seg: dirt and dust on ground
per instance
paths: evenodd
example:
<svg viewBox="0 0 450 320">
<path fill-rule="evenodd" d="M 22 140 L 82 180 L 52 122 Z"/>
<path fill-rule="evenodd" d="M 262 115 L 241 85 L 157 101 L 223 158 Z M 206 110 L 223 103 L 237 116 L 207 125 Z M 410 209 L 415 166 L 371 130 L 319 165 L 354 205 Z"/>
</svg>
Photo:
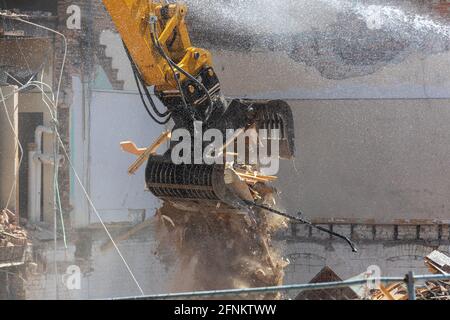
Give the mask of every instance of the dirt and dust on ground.
<svg viewBox="0 0 450 320">
<path fill-rule="evenodd" d="M 200 212 L 188 212 L 177 209 L 166 201 L 156 214 L 156 225 L 158 245 L 157 255 L 174 272 L 170 286 L 171 292 L 245 288 L 282 285 L 284 276 L 284 270 L 288 263 L 282 256 L 279 248 L 272 243 L 272 235 L 288 226 L 284 218 L 266 212 L 254 211 L 254 220 L 250 219 L 249 215 L 225 213 L 221 214 L 211 213 L 207 210 Z M 281 299 L 281 293 L 263 293 L 250 295 L 239 295 L 237 299 Z"/>
</svg>

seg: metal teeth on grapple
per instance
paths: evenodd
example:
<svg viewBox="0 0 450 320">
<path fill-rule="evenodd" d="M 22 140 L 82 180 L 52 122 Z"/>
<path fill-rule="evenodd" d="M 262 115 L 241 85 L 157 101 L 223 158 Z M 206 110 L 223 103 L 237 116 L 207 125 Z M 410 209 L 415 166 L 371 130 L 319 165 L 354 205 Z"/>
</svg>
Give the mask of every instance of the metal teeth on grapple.
<svg viewBox="0 0 450 320">
<path fill-rule="evenodd" d="M 292 112 L 290 107 L 285 101 L 279 100 L 251 100 L 234 99 L 230 103 L 224 115 L 219 119 L 218 124 L 227 126 L 223 130 L 230 128 L 236 129 L 250 126 L 255 124 L 257 130 L 262 129 L 267 129 L 268 139 L 271 139 L 271 131 L 275 129 L 279 129 L 279 137 L 278 135 L 280 158 L 291 159 L 295 156 L 295 146 L 294 142 L 295 138 L 294 124 Z"/>
<path fill-rule="evenodd" d="M 285 135 L 284 124 L 283 120 L 280 115 L 279 115 L 275 113 L 264 112 L 260 112 L 260 119 L 258 119 L 258 128 L 262 129 L 266 129 L 268 133 L 268 139 L 271 139 L 271 131 L 274 130 L 280 130 L 280 134 L 279 138 L 281 139 L 285 139 Z"/>
<path fill-rule="evenodd" d="M 286 102 L 279 100 L 275 100 L 271 101 L 253 101 L 252 106 L 255 109 L 256 113 L 255 121 L 257 129 L 267 129 L 268 139 L 271 139 L 271 131 L 277 129 L 279 130 L 279 135 L 280 147 L 279 149 L 281 158 L 288 159 L 292 159 L 295 154 L 295 143 L 294 145 L 295 136 L 292 113 L 290 107 Z"/>
<path fill-rule="evenodd" d="M 219 200 L 219 198 L 215 192 L 213 187 L 214 171 L 214 166 L 210 165 L 196 164 L 189 165 L 183 164 L 177 165 L 169 162 L 155 161 L 150 160 L 147 167 L 146 174 L 146 178 L 147 186 L 154 195 L 160 198 L 172 198 L 198 200 L 196 199 Z"/>
</svg>

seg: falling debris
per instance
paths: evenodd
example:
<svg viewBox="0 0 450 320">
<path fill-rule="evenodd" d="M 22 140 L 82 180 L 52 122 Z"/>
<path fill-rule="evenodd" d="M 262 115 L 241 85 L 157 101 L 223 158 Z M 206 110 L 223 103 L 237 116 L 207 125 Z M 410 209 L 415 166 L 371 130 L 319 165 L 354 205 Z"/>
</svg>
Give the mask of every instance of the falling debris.
<svg viewBox="0 0 450 320">
<path fill-rule="evenodd" d="M 157 237 L 159 244 L 157 255 L 175 274 L 170 289 L 174 291 L 184 291 L 207 290 L 269 286 L 282 285 L 284 276 L 284 270 L 288 263 L 281 256 L 276 247 L 272 245 L 272 235 L 287 226 L 285 218 L 257 211 L 254 216 L 256 223 L 250 220 L 248 214 L 212 213 L 207 210 L 195 212 L 191 212 L 177 209 L 166 201 L 163 206 L 157 213 Z M 282 298 L 280 293 L 269 293 L 260 295 L 242 296 L 239 298 L 272 299 Z M 263 196 L 266 201 L 272 197 L 272 193 L 267 193 Z"/>
</svg>

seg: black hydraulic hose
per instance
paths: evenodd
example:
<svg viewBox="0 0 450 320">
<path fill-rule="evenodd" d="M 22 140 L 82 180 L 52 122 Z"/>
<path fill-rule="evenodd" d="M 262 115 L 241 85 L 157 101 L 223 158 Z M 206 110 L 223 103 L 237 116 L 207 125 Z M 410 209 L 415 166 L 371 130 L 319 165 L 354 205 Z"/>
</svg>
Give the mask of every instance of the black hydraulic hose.
<svg viewBox="0 0 450 320">
<path fill-rule="evenodd" d="M 184 75 L 189 79 L 197 84 L 205 93 L 207 97 L 209 102 L 209 106 L 206 112 L 205 122 L 207 121 L 213 109 L 213 103 L 212 98 L 205 86 L 197 79 L 193 76 L 177 65 L 171 58 L 167 56 L 162 47 L 157 36 L 156 31 L 153 24 L 150 26 L 154 29 L 150 32 L 151 34 L 152 42 L 158 50 L 161 55 L 168 63 L 174 73 L 174 77 L 179 87 L 180 93 L 185 101 L 183 92 L 177 77 L 173 69 L 175 69 Z"/>
<path fill-rule="evenodd" d="M 140 84 L 137 77 L 136 73 L 133 72 L 136 82 L 139 93 L 140 96 L 145 109 L 148 114 L 152 119 L 152 120 L 161 125 L 165 125 L 166 124 L 170 121 L 171 117 L 171 115 L 169 115 L 169 117 L 163 120 L 160 120 L 155 117 L 150 111 L 145 101 L 143 94 L 141 90 Z"/>
<path fill-rule="evenodd" d="M 189 106 L 187 103 L 181 84 L 176 74 L 172 64 L 171 65 L 171 60 L 166 54 L 160 45 L 160 44 L 153 32 L 151 30 L 150 34 L 153 45 L 157 48 L 159 53 L 166 61 L 168 63 L 171 70 L 173 74 L 175 80 L 182 99 L 184 105 L 186 110 L 189 112 L 193 120 L 195 120 L 194 112 L 193 111 Z"/>
<path fill-rule="evenodd" d="M 125 51 L 130 61 L 133 73 L 134 78 L 142 101 L 147 112 L 154 121 L 160 124 L 166 124 L 169 120 L 171 115 L 170 111 L 160 112 L 156 106 L 142 78 L 137 69 L 136 65 L 133 60 L 125 44 L 123 43 Z M 144 89 L 147 99 L 150 103 L 151 107 L 158 117 L 162 118 L 163 117 L 169 116 L 169 118 L 164 120 L 158 120 L 150 111 L 145 100 L 142 92 L 142 88 Z"/>
<path fill-rule="evenodd" d="M 300 217 L 293 216 L 291 215 L 277 210 L 263 205 L 257 204 L 255 202 L 247 200 L 243 200 L 245 203 L 251 207 L 255 207 L 272 212 L 273 213 L 298 222 L 308 225 L 321 231 L 325 232 L 342 239 L 346 241 L 348 243 L 352 250 L 352 252 L 357 252 L 357 249 L 354 243 L 347 237 L 320 226 L 314 224 Z"/>
<path fill-rule="evenodd" d="M 182 73 L 188 78 L 196 83 L 205 93 L 207 97 L 209 104 L 209 105 L 206 112 L 205 121 L 207 121 L 213 109 L 213 103 L 212 98 L 209 92 L 203 84 L 190 74 L 184 70 L 176 64 L 169 58 L 169 63 L 177 70 Z"/>
<path fill-rule="evenodd" d="M 160 112 L 156 106 L 146 85 L 140 74 L 136 70 L 135 74 L 140 82 L 147 98 L 150 102 L 153 110 L 159 117 L 165 117 L 171 114 L 172 113 L 168 110 L 167 110 L 164 112 Z"/>
</svg>

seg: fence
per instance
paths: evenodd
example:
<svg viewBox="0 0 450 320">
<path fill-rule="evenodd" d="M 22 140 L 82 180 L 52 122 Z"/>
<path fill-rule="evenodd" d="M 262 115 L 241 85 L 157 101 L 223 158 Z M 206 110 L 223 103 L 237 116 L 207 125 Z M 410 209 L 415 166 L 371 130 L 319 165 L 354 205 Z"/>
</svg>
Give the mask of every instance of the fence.
<svg viewBox="0 0 450 320">
<path fill-rule="evenodd" d="M 173 293 L 148 295 L 118 298 L 111 299 L 114 300 L 158 300 L 181 299 L 235 295 L 257 293 L 282 292 L 287 292 L 293 290 L 306 290 L 329 289 L 346 287 L 350 286 L 367 284 L 369 282 L 378 281 L 382 283 L 403 282 L 407 284 L 408 296 L 409 300 L 416 300 L 415 290 L 416 282 L 420 281 L 435 280 L 450 280 L 450 274 L 441 274 L 437 275 L 433 274 L 423 275 L 416 275 L 412 272 L 408 272 L 404 277 L 370 277 L 362 279 L 346 280 L 342 281 L 317 283 L 299 284 L 276 286 L 238 289 L 216 290 Z"/>
</svg>

